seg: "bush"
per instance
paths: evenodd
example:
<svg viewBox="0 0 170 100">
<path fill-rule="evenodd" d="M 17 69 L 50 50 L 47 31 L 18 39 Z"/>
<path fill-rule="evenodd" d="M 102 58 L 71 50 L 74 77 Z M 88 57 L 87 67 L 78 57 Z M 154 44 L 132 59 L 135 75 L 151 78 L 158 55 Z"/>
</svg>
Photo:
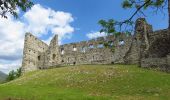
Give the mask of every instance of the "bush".
<svg viewBox="0 0 170 100">
<path fill-rule="evenodd" d="M 10 81 L 15 79 L 21 76 L 21 68 L 17 69 L 15 72 L 14 70 L 10 71 L 7 77 L 7 81 Z"/>
</svg>

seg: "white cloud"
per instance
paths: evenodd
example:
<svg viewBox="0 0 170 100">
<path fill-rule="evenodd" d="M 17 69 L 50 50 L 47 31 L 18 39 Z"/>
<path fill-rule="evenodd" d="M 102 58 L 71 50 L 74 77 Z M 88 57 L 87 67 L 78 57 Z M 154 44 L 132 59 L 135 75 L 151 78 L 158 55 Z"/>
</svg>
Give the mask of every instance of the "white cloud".
<svg viewBox="0 0 170 100">
<path fill-rule="evenodd" d="M 59 36 L 59 42 L 60 44 L 62 40 L 66 38 L 70 38 L 73 32 L 74 32 L 74 28 L 72 27 L 71 27 L 70 23 L 74 21 L 72 16 L 70 13 L 59 11 L 55 11 L 49 8 L 45 8 L 38 4 L 36 4 L 27 12 L 22 16 L 21 15 L 21 20 L 13 18 L 13 16 L 9 15 L 8 14 L 8 19 L 0 18 L 0 47 L 1 45 L 0 52 L 0 70 L 7 72 L 12 69 L 16 69 L 17 67 L 21 65 L 22 53 L 24 42 L 24 38 L 25 32 L 30 32 L 39 37 L 42 37 L 46 35 L 49 36 L 45 41 L 49 42 L 52 36 L 53 36 L 56 34 L 60 35 Z M 51 36 L 47 35 L 50 31 L 51 32 Z"/>
<path fill-rule="evenodd" d="M 7 63 L 9 64 L 3 63 L 5 64 L 0 64 L 0 70 L 5 73 L 8 74 L 10 72 L 8 71 L 15 70 L 21 66 L 21 60 L 16 60 L 18 61 Z"/>
<path fill-rule="evenodd" d="M 0 37 L 1 35 L 0 40 L 0 70 L 5 72 L 6 73 L 10 71 L 8 70 L 15 69 L 20 66 L 19 63 L 19 61 L 21 65 L 21 63 L 20 59 L 21 60 L 23 44 L 24 36 L 25 31 L 24 30 L 25 24 L 19 21 L 14 19 L 12 16 L 8 15 L 8 19 L 0 18 Z"/>
<path fill-rule="evenodd" d="M 72 15 L 69 13 L 64 12 L 60 11 L 57 11 L 57 12 L 49 8 L 44 8 L 40 5 L 38 4 L 34 6 L 33 6 L 31 10 L 26 13 L 25 12 L 24 18 L 28 24 L 28 26 L 27 31 L 31 32 L 37 36 L 41 36 L 48 33 L 50 30 L 53 34 L 57 34 L 59 35 L 59 39 L 60 41 L 64 38 L 66 38 L 74 32 L 74 28 L 69 25 L 73 20 Z"/>
<path fill-rule="evenodd" d="M 90 32 L 92 33 L 88 33 L 86 36 L 90 39 L 94 39 L 94 38 L 106 36 L 106 33 L 102 32 L 103 33 L 97 32 Z"/>
<path fill-rule="evenodd" d="M 54 34 L 58 34 L 59 38 L 59 42 L 61 42 L 62 38 L 63 39 L 69 38 L 67 39 L 71 38 L 72 33 L 71 35 L 70 33 L 74 31 L 74 28 L 68 25 L 64 27 L 56 27 L 52 29 L 52 33 Z"/>
</svg>

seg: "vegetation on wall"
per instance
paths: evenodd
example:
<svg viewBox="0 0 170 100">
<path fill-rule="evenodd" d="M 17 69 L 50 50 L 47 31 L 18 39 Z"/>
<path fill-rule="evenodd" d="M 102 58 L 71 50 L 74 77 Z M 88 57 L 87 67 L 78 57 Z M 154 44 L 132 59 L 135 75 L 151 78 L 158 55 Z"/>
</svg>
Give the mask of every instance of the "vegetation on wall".
<svg viewBox="0 0 170 100">
<path fill-rule="evenodd" d="M 110 48 L 110 49 L 114 54 L 115 50 L 115 44 L 111 41 L 106 42 L 102 43 L 104 44 L 104 47 L 109 48 Z"/>
</svg>

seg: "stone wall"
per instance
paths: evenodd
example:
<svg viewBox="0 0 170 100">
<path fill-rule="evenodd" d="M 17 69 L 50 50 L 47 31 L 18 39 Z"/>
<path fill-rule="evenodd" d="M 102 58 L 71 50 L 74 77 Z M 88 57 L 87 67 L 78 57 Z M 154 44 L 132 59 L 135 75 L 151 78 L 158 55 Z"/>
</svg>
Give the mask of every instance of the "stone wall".
<svg viewBox="0 0 170 100">
<path fill-rule="evenodd" d="M 105 48 L 103 43 L 107 41 L 112 41 L 113 44 L 114 40 L 114 37 L 110 36 L 108 37 L 102 37 L 95 39 L 87 41 L 83 41 L 81 42 L 68 44 L 62 45 L 61 44 L 60 48 L 61 64 L 67 65 L 82 64 L 108 64 L 113 62 L 113 53 L 110 48 Z"/>
<path fill-rule="evenodd" d="M 168 29 L 165 29 L 156 31 L 152 32 L 154 31 L 149 31 L 147 34 L 148 46 L 149 44 L 148 48 L 143 50 L 141 54 L 143 54 L 141 58 L 142 59 L 141 61 L 141 65 L 139 66 L 146 68 L 159 68 L 161 70 L 165 71 L 170 72 L 169 53 L 170 55 L 170 31 Z"/>
<path fill-rule="evenodd" d="M 38 61 L 38 57 L 39 57 L 40 53 L 42 56 L 47 49 L 48 49 L 48 45 L 43 42 L 42 41 L 38 39 L 30 33 L 26 33 L 25 38 L 23 56 L 22 68 L 23 72 L 31 71 L 36 70 L 39 68 L 36 66 L 40 66 L 44 64 L 44 59 L 43 57 L 39 58 L 40 59 L 42 60 L 40 61 Z"/>
<path fill-rule="evenodd" d="M 142 67 L 157 67 L 161 68 L 165 70 L 169 69 L 170 61 L 170 35 L 168 30 L 161 30 L 153 32 L 152 27 L 152 26 L 147 23 L 145 19 L 141 18 L 136 21 L 136 22 L 134 35 L 129 35 L 121 34 L 120 36 L 116 37 L 112 35 L 107 36 L 105 37 L 101 37 L 87 41 L 82 41 L 80 42 L 61 45 L 59 47 L 58 42 L 58 37 L 56 34 L 54 37 L 51 41 L 49 46 L 31 34 L 27 32 L 25 36 L 25 40 L 22 69 L 24 73 L 25 72 L 41 69 L 45 69 L 53 66 L 60 65 L 67 65 L 90 64 L 111 64 L 115 63 L 128 64 L 137 64 Z M 114 50 L 109 47 L 105 47 L 104 44 L 109 42 L 113 47 L 114 45 L 115 49 Z"/>
<path fill-rule="evenodd" d="M 141 63 L 142 61 L 141 66 L 146 67 L 148 66 L 152 68 L 160 66 L 158 67 L 162 67 L 166 65 L 167 63 L 167 58 L 166 57 L 164 58 L 149 58 L 143 59 L 142 58 Z"/>
<path fill-rule="evenodd" d="M 103 64 L 124 63 L 131 62 L 135 63 L 139 61 L 138 52 L 134 52 L 136 48 L 135 49 L 136 45 L 134 45 L 131 49 L 132 44 L 133 36 L 127 36 L 124 34 L 119 35 L 121 36 L 116 37 L 112 35 L 107 36 L 105 37 L 101 37 L 87 41 L 83 41 L 76 43 L 72 43 L 58 46 L 58 36 L 56 35 L 51 41 L 49 46 L 40 40 L 39 40 L 34 36 L 29 33 L 26 33 L 24 50 L 23 63 L 22 67 L 23 71 L 24 72 L 36 70 L 40 69 L 44 69 L 57 65 L 68 65 L 89 64 Z M 109 47 L 105 47 L 103 43 L 108 43 L 108 42 L 113 46 L 115 47 L 114 52 L 111 50 L 114 50 Z M 127 56 L 126 58 L 128 52 L 129 59 Z"/>
<path fill-rule="evenodd" d="M 170 31 L 167 29 L 163 29 L 165 30 L 160 30 L 153 32 L 149 33 L 148 38 L 149 36 L 149 49 L 145 51 L 145 57 L 144 55 L 141 61 L 141 67 L 148 68 L 159 68 L 161 70 L 165 71 L 170 72 L 170 65 L 169 60 L 170 60 L 169 56 L 170 52 Z"/>
<path fill-rule="evenodd" d="M 154 57 L 152 58 L 157 57 L 159 57 L 157 58 L 162 57 L 166 57 L 169 52 L 170 54 L 170 34 L 169 30 L 165 29 L 166 30 L 162 30 L 156 31 L 154 32 L 149 34 L 150 46 L 149 51 L 148 49 L 149 55 L 149 57 Z"/>
</svg>

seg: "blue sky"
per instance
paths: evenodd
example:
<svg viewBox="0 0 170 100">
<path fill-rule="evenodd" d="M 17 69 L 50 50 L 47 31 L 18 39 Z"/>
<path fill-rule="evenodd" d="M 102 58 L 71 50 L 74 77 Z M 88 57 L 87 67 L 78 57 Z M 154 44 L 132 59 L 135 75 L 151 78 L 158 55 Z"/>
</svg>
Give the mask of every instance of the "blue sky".
<svg viewBox="0 0 170 100">
<path fill-rule="evenodd" d="M 59 10 L 60 11 L 68 12 L 72 14 L 75 21 L 72 23 L 70 24 L 75 28 L 77 28 L 74 33 L 71 39 L 69 40 L 64 40 L 64 43 L 68 43 L 78 41 L 85 40 L 89 39 L 86 36 L 87 33 L 91 32 L 95 32 L 100 30 L 100 26 L 96 23 L 101 19 L 108 19 L 113 18 L 120 21 L 124 19 L 125 19 L 129 18 L 134 11 L 135 10 L 126 10 L 120 7 L 123 0 L 68 0 L 35 0 L 36 2 L 34 3 L 38 3 L 45 7 L 49 7 L 57 11 Z M 165 10 L 166 15 L 163 15 L 163 13 L 153 14 L 151 10 L 147 10 L 149 11 L 145 11 L 145 12 L 147 16 L 146 18 L 149 24 L 153 25 L 153 29 L 156 30 L 164 28 L 165 28 L 169 25 L 167 23 L 168 19 L 166 11 Z"/>
<path fill-rule="evenodd" d="M 73 42 L 77 42 L 105 35 L 104 33 L 100 34 L 99 31 L 101 26 L 97 24 L 100 19 L 110 19 L 112 18 L 118 21 L 121 21 L 130 17 L 135 9 L 127 10 L 121 8 L 121 2 L 124 0 L 34 0 L 35 5 L 31 9 L 24 13 L 18 10 L 19 15 L 20 15 L 18 19 L 14 19 L 12 15 L 8 15 L 8 19 L 0 18 L 0 45 L 1 45 L 0 52 L 0 71 L 7 73 L 11 70 L 19 67 L 22 63 L 22 55 L 24 44 L 24 35 L 26 32 L 30 32 L 41 39 L 48 43 L 55 34 L 59 34 L 59 43 L 64 44 Z M 145 13 L 147 15 L 146 19 L 149 24 L 153 25 L 153 29 L 156 30 L 167 28 L 168 24 L 168 19 L 167 12 L 168 11 L 164 10 L 165 14 L 159 12 L 156 14 L 152 12 L 152 9 L 148 9 Z M 135 20 L 138 16 L 133 19 Z"/>
</svg>

